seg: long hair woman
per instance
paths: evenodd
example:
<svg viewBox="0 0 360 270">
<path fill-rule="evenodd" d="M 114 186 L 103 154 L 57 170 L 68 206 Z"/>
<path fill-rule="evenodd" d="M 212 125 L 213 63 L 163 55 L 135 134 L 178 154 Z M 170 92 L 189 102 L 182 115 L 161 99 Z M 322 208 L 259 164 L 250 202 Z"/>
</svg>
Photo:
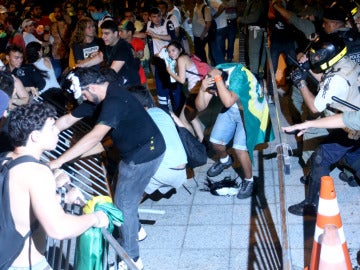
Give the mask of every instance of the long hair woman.
<svg viewBox="0 0 360 270">
<path fill-rule="evenodd" d="M 43 77 L 46 83 L 44 88 L 39 91 L 40 96 L 55 105 L 58 105 L 63 108 L 65 107 L 66 100 L 61 90 L 61 88 L 57 80 L 54 69 L 51 62 L 50 58 L 43 56 L 43 48 L 41 44 L 37 42 L 30 42 L 26 47 L 26 59 L 28 64 L 33 64 Z"/>
<path fill-rule="evenodd" d="M 90 18 L 84 17 L 77 22 L 76 26 L 71 38 L 70 45 L 72 55 L 73 59 L 69 59 L 70 64 L 68 65 L 71 67 L 75 66 L 80 67 L 87 67 L 94 66 L 100 69 L 100 66 L 103 61 L 103 54 L 104 44 L 102 39 L 97 37 L 95 27 L 94 21 Z"/>
<path fill-rule="evenodd" d="M 197 74 L 198 72 L 195 65 L 180 43 L 177 41 L 173 41 L 168 44 L 167 49 L 169 56 L 174 60 L 176 60 L 176 69 L 177 73 L 173 72 L 168 66 L 167 70 L 170 76 L 183 85 L 187 81 L 189 93 L 184 106 L 181 111 L 180 118 L 184 124 L 186 128 L 196 136 L 201 143 L 204 138 L 204 133 L 203 128 L 197 114 L 195 103 L 195 99 L 201 85 L 201 78 Z"/>
</svg>

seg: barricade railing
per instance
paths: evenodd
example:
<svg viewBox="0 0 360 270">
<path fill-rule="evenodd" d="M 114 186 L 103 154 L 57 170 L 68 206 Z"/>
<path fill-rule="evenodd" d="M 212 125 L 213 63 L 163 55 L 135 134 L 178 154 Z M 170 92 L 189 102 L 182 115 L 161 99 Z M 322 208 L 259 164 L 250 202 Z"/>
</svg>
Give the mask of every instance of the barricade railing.
<svg viewBox="0 0 360 270">
<path fill-rule="evenodd" d="M 281 226 L 281 231 L 282 259 L 282 269 L 287 270 L 291 270 L 292 268 L 291 256 L 289 242 L 287 221 L 286 214 L 287 214 L 286 210 L 285 195 L 286 191 L 285 189 L 284 174 L 290 174 L 290 167 L 289 146 L 286 141 L 286 137 L 283 134 L 281 130 L 281 123 L 285 123 L 284 117 L 281 112 L 279 97 L 275 76 L 275 73 L 271 57 L 270 49 L 268 45 L 268 36 L 266 30 L 264 33 L 264 38 L 266 46 L 267 64 L 269 78 L 267 79 L 271 80 L 273 91 L 276 119 L 277 122 L 274 128 L 278 135 L 280 144 L 277 145 L 277 161 L 278 167 L 279 193 L 280 208 Z"/>
<path fill-rule="evenodd" d="M 63 166 L 63 171 L 69 176 L 71 181 L 70 186 L 78 188 L 83 193 L 86 200 L 90 199 L 94 196 L 111 196 L 111 190 L 102 156 L 98 155 L 88 156 L 89 157 L 80 158 Z M 74 269 L 76 253 L 76 238 L 61 240 L 56 240 L 48 237 L 46 243 L 46 257 L 51 267 L 55 270 L 69 270 Z M 42 154 L 41 159 L 45 163 L 58 157 L 73 145 L 79 139 L 84 135 L 91 130 L 91 126 L 84 121 L 79 121 L 69 129 L 62 131 L 59 135 L 59 140 L 56 149 L 52 151 L 47 151 Z M 130 269 L 137 269 L 134 263 L 129 257 L 114 237 L 103 227 L 102 233 L 110 248 L 104 253 L 103 260 L 103 268 L 108 270 L 110 266 L 115 270 L 117 269 L 117 258 L 124 260 Z M 64 210 L 68 213 L 78 215 L 82 214 L 82 206 L 74 204 L 64 204 Z M 60 107 L 56 103 L 45 100 L 55 106 L 59 114 L 65 114 L 65 109 Z M 40 97 L 35 100 L 41 103 L 45 101 Z"/>
</svg>

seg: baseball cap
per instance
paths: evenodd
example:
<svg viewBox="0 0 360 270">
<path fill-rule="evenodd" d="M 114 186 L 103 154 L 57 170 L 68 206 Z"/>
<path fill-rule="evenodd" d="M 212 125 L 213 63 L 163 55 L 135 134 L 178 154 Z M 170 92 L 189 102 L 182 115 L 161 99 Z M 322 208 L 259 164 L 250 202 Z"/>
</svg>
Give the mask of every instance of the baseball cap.
<svg viewBox="0 0 360 270">
<path fill-rule="evenodd" d="M 119 30 L 125 30 L 134 32 L 135 31 L 135 27 L 133 23 L 131 21 L 127 20 L 123 20 L 120 24 L 119 26 Z"/>
<path fill-rule="evenodd" d="M 7 8 L 2 5 L 0 5 L 0 12 L 1 14 L 6 13 L 8 12 Z"/>
<path fill-rule="evenodd" d="M 9 100 L 10 100 L 8 95 L 2 90 L 0 90 L 0 118 L 2 118 L 4 114 L 4 112 L 8 109 L 9 105 Z"/>
<path fill-rule="evenodd" d="M 23 29 L 27 26 L 34 24 L 35 22 L 30 19 L 25 19 L 22 23 L 22 29 Z"/>
<path fill-rule="evenodd" d="M 323 18 L 325 18 L 329 20 L 339 21 L 346 22 L 347 18 L 347 14 L 344 8 L 338 5 L 334 5 L 334 6 L 327 8 L 324 11 Z"/>
</svg>

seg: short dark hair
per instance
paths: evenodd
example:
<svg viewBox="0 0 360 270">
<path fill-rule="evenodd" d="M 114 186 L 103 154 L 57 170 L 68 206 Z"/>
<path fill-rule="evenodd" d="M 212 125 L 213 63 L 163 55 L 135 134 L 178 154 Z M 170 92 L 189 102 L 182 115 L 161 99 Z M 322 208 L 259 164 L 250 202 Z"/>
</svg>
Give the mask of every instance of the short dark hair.
<svg viewBox="0 0 360 270">
<path fill-rule="evenodd" d="M 14 79 L 9 71 L 0 71 L 0 89 L 4 91 L 10 98 L 12 97 L 14 89 Z"/>
<path fill-rule="evenodd" d="M 161 10 L 157 7 L 152 7 L 151 9 L 150 7 L 149 14 L 150 15 L 155 14 L 156 15 L 161 14 Z"/>
<path fill-rule="evenodd" d="M 12 45 L 8 46 L 5 50 L 5 54 L 8 55 L 11 53 L 9 52 L 19 52 L 23 54 L 24 53 L 23 48 L 17 45 Z"/>
<path fill-rule="evenodd" d="M 101 29 L 108 29 L 112 31 L 113 32 L 117 32 L 119 31 L 118 28 L 117 24 L 112 20 L 107 20 L 103 22 L 100 26 Z"/>
<path fill-rule="evenodd" d="M 163 5 L 167 8 L 165 9 L 168 9 L 168 3 L 164 1 L 161 1 L 157 3 L 157 6 Z"/>
<path fill-rule="evenodd" d="M 55 118 L 56 112 L 54 108 L 50 105 L 46 103 L 35 102 L 28 104 L 17 107 L 13 110 L 11 112 L 9 119 L 9 125 L 8 129 L 11 140 L 14 147 L 25 146 L 31 132 L 42 129 L 45 123 L 48 118 Z"/>
<path fill-rule="evenodd" d="M 107 81 L 107 79 L 105 75 L 97 69 L 93 67 L 89 67 L 85 68 L 78 68 L 74 69 L 74 75 L 75 75 L 79 78 L 80 86 L 81 87 L 87 86 L 90 84 L 102 84 Z"/>
</svg>

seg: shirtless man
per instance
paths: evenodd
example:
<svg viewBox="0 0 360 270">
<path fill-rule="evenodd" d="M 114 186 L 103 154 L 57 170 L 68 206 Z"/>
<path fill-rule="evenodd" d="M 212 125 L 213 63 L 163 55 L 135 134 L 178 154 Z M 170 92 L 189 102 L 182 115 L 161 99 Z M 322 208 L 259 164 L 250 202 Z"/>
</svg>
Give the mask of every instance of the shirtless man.
<svg viewBox="0 0 360 270">
<path fill-rule="evenodd" d="M 75 237 L 81 234 L 91 227 L 103 227 L 108 225 L 108 219 L 106 214 L 100 211 L 90 214 L 79 216 L 70 215 L 65 213 L 60 205 L 60 199 L 56 194 L 56 184 L 53 174 L 48 166 L 35 162 L 26 162 L 18 165 L 9 170 L 9 188 L 11 211 L 16 228 L 20 234 L 24 235 L 29 232 L 31 226 L 37 220 L 49 237 L 57 239 L 62 239 Z M 26 105 L 20 106 L 13 110 L 9 118 L 9 133 L 15 147 L 14 151 L 6 155 L 14 159 L 27 155 L 31 156 L 38 160 L 43 152 L 47 150 L 53 150 L 57 145 L 59 131 L 56 127 L 54 118 L 56 113 L 54 109 L 42 103 L 34 103 Z M 44 256 L 37 248 L 39 246 L 36 240 L 32 236 L 25 241 L 25 244 L 20 254 L 15 260 L 9 269 L 14 270 L 24 267 L 29 267 L 31 262 L 31 269 L 51 269 Z M 71 203 L 75 200 L 74 196 L 65 196 L 65 202 Z M 31 243 L 31 249 L 28 247 Z"/>
</svg>

